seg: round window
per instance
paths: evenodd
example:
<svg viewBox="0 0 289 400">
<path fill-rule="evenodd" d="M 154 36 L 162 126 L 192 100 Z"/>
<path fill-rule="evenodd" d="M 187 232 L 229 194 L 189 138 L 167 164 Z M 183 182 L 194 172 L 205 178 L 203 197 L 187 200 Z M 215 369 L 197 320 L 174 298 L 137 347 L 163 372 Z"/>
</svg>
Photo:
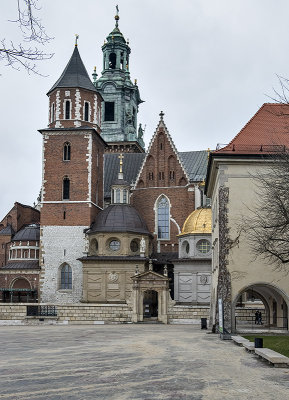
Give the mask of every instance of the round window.
<svg viewBox="0 0 289 400">
<path fill-rule="evenodd" d="M 139 247 L 138 241 L 136 240 L 132 240 L 130 244 L 130 248 L 132 252 L 134 252 L 138 251 Z"/>
<path fill-rule="evenodd" d="M 120 243 L 119 241 L 114 239 L 115 240 L 111 240 L 109 244 L 109 248 L 113 251 L 118 251 L 120 248 Z"/>
<path fill-rule="evenodd" d="M 204 254 L 209 252 L 211 247 L 210 243 L 209 241 L 205 239 L 202 239 L 198 241 L 196 246 L 198 251 L 199 251 L 199 252 Z"/>
</svg>

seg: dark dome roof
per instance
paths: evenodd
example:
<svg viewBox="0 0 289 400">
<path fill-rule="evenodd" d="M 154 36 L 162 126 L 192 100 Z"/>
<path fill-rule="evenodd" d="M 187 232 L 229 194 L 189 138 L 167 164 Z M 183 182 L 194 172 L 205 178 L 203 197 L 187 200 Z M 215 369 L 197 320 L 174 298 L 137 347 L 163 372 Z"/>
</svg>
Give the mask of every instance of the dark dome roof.
<svg viewBox="0 0 289 400">
<path fill-rule="evenodd" d="M 96 220 L 91 229 L 90 232 L 133 232 L 141 234 L 150 234 L 145 223 L 141 217 L 136 209 L 132 206 L 128 204 L 111 204 L 97 215 Z"/>
<path fill-rule="evenodd" d="M 24 227 L 14 235 L 13 240 L 14 241 L 39 241 L 40 235 L 40 226 L 37 224 L 32 224 Z"/>
</svg>

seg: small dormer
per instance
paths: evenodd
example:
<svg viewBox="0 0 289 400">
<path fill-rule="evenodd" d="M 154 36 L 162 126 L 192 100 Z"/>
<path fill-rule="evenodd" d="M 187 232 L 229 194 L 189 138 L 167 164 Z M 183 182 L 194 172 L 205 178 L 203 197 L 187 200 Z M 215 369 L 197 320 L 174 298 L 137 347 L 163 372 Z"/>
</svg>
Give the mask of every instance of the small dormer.
<svg viewBox="0 0 289 400">
<path fill-rule="evenodd" d="M 124 158 L 123 154 L 119 154 L 120 164 L 118 178 L 112 183 L 111 190 L 111 200 L 112 204 L 130 204 L 130 186 L 128 182 L 124 180 L 123 173 L 123 158 Z"/>
</svg>

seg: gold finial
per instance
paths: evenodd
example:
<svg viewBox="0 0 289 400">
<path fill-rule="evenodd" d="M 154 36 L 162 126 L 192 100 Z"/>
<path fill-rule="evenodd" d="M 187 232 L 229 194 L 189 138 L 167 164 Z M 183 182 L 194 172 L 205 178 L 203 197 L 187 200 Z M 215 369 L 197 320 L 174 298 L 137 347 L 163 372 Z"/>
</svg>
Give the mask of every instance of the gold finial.
<svg viewBox="0 0 289 400">
<path fill-rule="evenodd" d="M 126 43 L 127 43 L 128 46 L 129 44 L 129 40 L 128 38 Z"/>
<path fill-rule="evenodd" d="M 209 147 L 207 150 L 207 155 L 209 159 L 210 154 L 210 150 L 211 151 Z"/>
<path fill-rule="evenodd" d="M 123 162 L 124 156 L 121 152 L 120 155 L 118 157 L 120 160 L 120 171 L 119 171 L 121 175 L 123 172 Z"/>
<path fill-rule="evenodd" d="M 134 80 L 134 85 L 137 85 L 137 79 Z"/>
<path fill-rule="evenodd" d="M 78 45 L 78 41 L 79 35 L 77 34 L 75 34 L 75 44 L 76 48 Z"/>
<path fill-rule="evenodd" d="M 115 18 L 116 22 L 115 26 L 118 27 L 119 15 L 119 9 L 117 4 L 116 7 L 116 13 Z"/>
</svg>

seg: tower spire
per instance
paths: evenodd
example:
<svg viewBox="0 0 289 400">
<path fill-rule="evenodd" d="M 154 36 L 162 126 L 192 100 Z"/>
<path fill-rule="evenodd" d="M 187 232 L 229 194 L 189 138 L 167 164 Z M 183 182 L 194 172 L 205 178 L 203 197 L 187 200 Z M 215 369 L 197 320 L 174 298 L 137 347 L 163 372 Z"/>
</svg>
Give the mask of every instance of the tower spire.
<svg viewBox="0 0 289 400">
<path fill-rule="evenodd" d="M 119 14 L 119 8 L 117 4 L 116 6 L 116 13 L 115 18 L 116 24 L 115 22 L 115 27 L 118 28 Z"/>
</svg>

